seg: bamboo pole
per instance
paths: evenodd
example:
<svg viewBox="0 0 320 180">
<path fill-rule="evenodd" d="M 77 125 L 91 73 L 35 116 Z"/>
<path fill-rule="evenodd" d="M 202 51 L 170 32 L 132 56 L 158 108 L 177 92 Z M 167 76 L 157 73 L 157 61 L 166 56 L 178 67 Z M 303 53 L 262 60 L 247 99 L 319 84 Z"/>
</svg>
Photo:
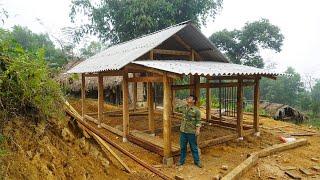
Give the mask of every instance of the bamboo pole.
<svg viewBox="0 0 320 180">
<path fill-rule="evenodd" d="M 84 73 L 80 74 L 82 75 L 82 79 L 81 90 L 81 96 L 82 110 L 82 117 L 84 117 L 85 113 L 85 95 L 86 91 L 85 80 L 85 75 Z"/>
<path fill-rule="evenodd" d="M 129 133 L 129 96 L 128 87 L 128 83 L 127 78 L 128 80 L 128 75 L 127 71 L 124 71 L 123 76 L 122 88 L 123 94 L 123 142 L 127 142 L 127 137 Z"/>
<path fill-rule="evenodd" d="M 210 87 L 207 87 L 206 90 L 206 120 L 209 121 L 211 116 L 211 91 Z M 207 78 L 207 83 L 209 83 L 209 81 Z"/>
<path fill-rule="evenodd" d="M 164 93 L 163 98 L 163 125 L 164 129 L 163 130 L 164 148 L 164 152 L 163 163 L 169 166 L 173 164 L 173 161 L 171 149 L 171 121 L 170 117 L 171 103 L 171 90 L 170 81 L 166 73 L 163 77 L 163 89 Z"/>
<path fill-rule="evenodd" d="M 253 122 L 255 132 L 258 133 L 259 131 L 259 99 L 260 95 L 259 88 L 259 77 L 256 77 L 255 81 L 254 92 L 254 124 Z"/>
<path fill-rule="evenodd" d="M 98 126 L 100 129 L 101 125 L 101 124 L 103 120 L 103 116 L 104 102 L 104 98 L 103 100 L 104 94 L 103 96 L 104 92 L 103 81 L 103 77 L 100 72 L 98 75 Z"/>
<path fill-rule="evenodd" d="M 243 136 L 243 87 L 242 85 L 243 81 L 242 77 L 239 77 L 238 81 L 237 96 L 237 129 L 238 135 L 241 139 Z"/>
</svg>

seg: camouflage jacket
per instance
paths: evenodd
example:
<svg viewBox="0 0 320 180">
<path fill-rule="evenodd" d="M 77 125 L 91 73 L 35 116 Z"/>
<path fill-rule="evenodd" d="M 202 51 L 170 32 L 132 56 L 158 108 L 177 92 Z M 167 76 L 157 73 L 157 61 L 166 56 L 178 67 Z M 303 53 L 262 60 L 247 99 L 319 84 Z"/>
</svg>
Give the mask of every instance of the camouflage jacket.
<svg viewBox="0 0 320 180">
<path fill-rule="evenodd" d="M 201 113 L 198 107 L 194 106 L 190 107 L 188 106 L 184 106 L 180 108 L 183 114 L 183 118 L 181 122 L 180 131 L 186 133 L 191 133 L 195 134 L 196 131 L 196 127 L 200 127 L 201 125 L 200 118 L 201 120 Z"/>
</svg>

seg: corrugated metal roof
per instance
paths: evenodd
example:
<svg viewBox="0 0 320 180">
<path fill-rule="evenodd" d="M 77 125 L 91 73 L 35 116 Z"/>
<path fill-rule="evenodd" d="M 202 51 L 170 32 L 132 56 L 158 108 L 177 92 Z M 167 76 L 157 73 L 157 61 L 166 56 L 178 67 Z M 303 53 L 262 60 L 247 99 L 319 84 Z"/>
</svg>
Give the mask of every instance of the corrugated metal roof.
<svg viewBox="0 0 320 180">
<path fill-rule="evenodd" d="M 197 61 L 175 60 L 145 60 L 141 61 L 134 61 L 133 63 L 140 65 L 165 71 L 180 74 L 187 75 L 191 74 L 191 75 L 214 76 L 222 76 L 245 75 L 272 75 L 276 76 L 279 75 L 283 75 L 283 74 L 269 70 L 262 69 L 249 66 L 241 65 L 237 64 L 220 62 L 206 61 Z"/>
<path fill-rule="evenodd" d="M 186 22 L 150 34 L 122 43 L 112 46 L 101 52 L 93 56 L 74 67 L 66 73 L 82 73 L 97 72 L 109 70 L 118 70 L 146 53 L 152 49 L 155 48 L 175 34 L 177 34 L 193 48 L 197 51 L 199 51 L 201 56 L 205 59 L 212 61 L 217 61 L 228 62 L 227 58 L 218 50 L 214 46 L 198 29 L 188 22 Z M 206 51 L 205 53 L 201 53 L 201 51 Z"/>
</svg>

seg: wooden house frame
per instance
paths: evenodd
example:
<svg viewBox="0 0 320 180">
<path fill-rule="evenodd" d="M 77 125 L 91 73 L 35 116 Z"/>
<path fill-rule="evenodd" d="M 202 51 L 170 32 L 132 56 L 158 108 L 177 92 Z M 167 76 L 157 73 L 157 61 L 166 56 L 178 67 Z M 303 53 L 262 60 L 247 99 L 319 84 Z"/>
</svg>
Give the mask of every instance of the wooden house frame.
<svg viewBox="0 0 320 180">
<path fill-rule="evenodd" d="M 77 73 L 81 74 L 82 80 L 81 92 L 82 106 L 82 117 L 87 120 L 91 120 L 97 124 L 99 128 L 104 128 L 122 137 L 124 142 L 130 141 L 142 146 L 163 156 L 163 163 L 169 165 L 173 163 L 173 156 L 179 153 L 172 149 L 171 136 L 172 127 L 170 118 L 177 117 L 181 118 L 180 114 L 173 111 L 175 92 L 184 89 L 190 89 L 190 93 L 199 97 L 201 88 L 206 89 L 206 116 L 205 121 L 223 126 L 235 128 L 237 133 L 235 135 L 213 139 L 203 143 L 203 147 L 216 144 L 237 138 L 242 139 L 245 135 L 254 133 L 259 136 L 259 82 L 261 77 L 265 77 L 275 79 L 279 74 L 260 69 L 244 66 L 231 64 L 197 28 L 190 23 L 186 22 L 146 36 L 128 42 L 133 43 L 144 38 L 149 38 L 153 41 L 157 41 L 151 36 L 163 33 L 161 36 L 169 31 L 169 35 L 157 44 L 149 47 L 137 56 L 118 67 L 103 69 L 102 65 L 91 67 L 94 62 L 108 61 L 108 55 L 112 59 L 113 54 L 109 52 L 103 52 L 99 55 L 88 60 L 88 62 L 72 69 L 67 73 Z M 129 115 L 136 113 L 137 91 L 137 83 L 147 83 L 148 126 L 149 134 L 153 135 L 157 131 L 153 117 L 154 109 L 154 90 L 153 83 L 162 83 L 163 87 L 163 108 L 162 112 L 163 120 L 163 148 L 155 147 L 152 141 L 147 141 L 135 136 L 130 132 L 129 125 L 130 122 Z M 103 106 L 104 102 L 103 85 L 103 76 L 123 76 L 122 87 L 123 103 L 122 112 L 122 131 L 103 123 L 101 123 L 104 117 Z M 232 124 L 222 121 L 220 107 L 220 118 L 216 120 L 211 119 L 211 94 L 210 92 L 212 88 L 221 88 L 223 87 L 236 87 L 237 91 L 236 124 Z M 87 77 L 96 77 L 98 80 L 98 118 L 96 119 L 85 113 L 85 82 Z M 253 115 L 253 128 L 248 129 L 243 123 L 243 89 L 246 85 L 254 88 Z M 200 67 L 210 65 L 214 68 L 215 63 L 231 70 L 222 70 L 228 73 L 209 73 L 205 74 Z M 129 103 L 128 101 L 129 91 L 128 84 L 133 82 L 133 110 L 129 111 Z M 190 80 L 189 84 L 179 85 L 173 84 L 174 80 L 181 78 L 188 75 Z M 180 71 L 171 69 L 178 66 L 180 67 L 187 66 L 196 68 L 185 68 Z M 197 44 L 207 44 L 208 49 L 201 49 L 197 48 Z M 205 82 L 200 82 L 200 77 L 207 80 Z M 125 46 L 126 42 L 116 46 Z M 190 44 L 191 41 L 196 41 L 196 43 Z M 104 60 L 98 58 L 105 56 Z M 120 58 L 122 53 L 118 52 Z M 89 70 L 93 69 L 97 68 L 97 70 Z M 188 36 L 191 37 L 188 41 Z"/>
</svg>

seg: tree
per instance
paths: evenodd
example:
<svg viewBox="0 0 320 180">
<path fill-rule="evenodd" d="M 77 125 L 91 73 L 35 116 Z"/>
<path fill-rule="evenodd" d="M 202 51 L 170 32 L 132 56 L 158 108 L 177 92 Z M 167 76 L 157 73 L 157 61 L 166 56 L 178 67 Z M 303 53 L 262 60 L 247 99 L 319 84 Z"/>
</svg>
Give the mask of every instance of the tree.
<svg viewBox="0 0 320 180">
<path fill-rule="evenodd" d="M 241 64 L 263 68 L 264 64 L 263 59 L 260 55 L 260 48 L 273 50 L 280 53 L 282 44 L 284 37 L 277 26 L 273 25 L 266 19 L 261 19 L 261 20 L 249 23 L 245 23 L 247 24 L 240 30 L 236 30 L 229 31 L 225 29 L 221 31 L 212 34 L 209 39 L 222 51 L 225 52 L 228 57 L 233 63 Z"/>
<path fill-rule="evenodd" d="M 173 1 L 169 0 L 110 0 L 106 1 L 100 0 L 95 4 L 89 0 L 74 0 L 72 3 L 70 17 L 73 22 L 76 22 L 78 16 L 81 17 L 86 16 L 90 23 L 81 25 L 75 33 L 76 35 L 76 40 L 79 41 L 82 36 L 89 33 L 97 36 L 104 42 L 110 41 L 113 43 L 123 42 L 148 33 L 185 21 L 190 20 L 197 25 L 205 24 L 206 21 L 209 17 L 213 19 L 222 5 L 222 0 L 177 0 Z"/>
<path fill-rule="evenodd" d="M 317 80 L 317 81 L 313 88 L 312 87 L 311 95 L 312 103 L 311 103 L 313 115 L 315 116 L 319 114 L 320 112 L 320 80 Z"/>
<path fill-rule="evenodd" d="M 88 58 L 98 53 L 103 49 L 103 45 L 99 42 L 92 41 L 89 45 L 80 49 L 81 57 L 86 58 Z"/>
<path fill-rule="evenodd" d="M 280 76 L 276 81 L 268 79 L 262 79 L 261 82 L 261 97 L 263 100 L 267 100 L 271 102 L 285 104 L 293 106 L 298 106 L 299 104 L 300 95 L 304 92 L 303 84 L 301 80 L 300 74 L 296 72 L 293 68 L 290 67 L 284 72 L 291 75 L 292 76 Z"/>
<path fill-rule="evenodd" d="M 14 26 L 11 33 L 9 33 L 9 34 L 13 40 L 14 39 L 25 51 L 30 52 L 37 52 L 39 48 L 43 48 L 45 51 L 45 60 L 48 61 L 49 65 L 52 66 L 57 67 L 61 66 L 67 62 L 67 58 L 66 54 L 61 51 L 62 50 L 56 48 L 54 44 L 50 39 L 48 34 L 37 34 L 32 32 L 32 31 L 25 27 L 18 26 Z"/>
</svg>

